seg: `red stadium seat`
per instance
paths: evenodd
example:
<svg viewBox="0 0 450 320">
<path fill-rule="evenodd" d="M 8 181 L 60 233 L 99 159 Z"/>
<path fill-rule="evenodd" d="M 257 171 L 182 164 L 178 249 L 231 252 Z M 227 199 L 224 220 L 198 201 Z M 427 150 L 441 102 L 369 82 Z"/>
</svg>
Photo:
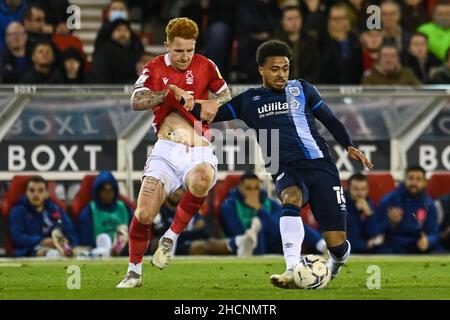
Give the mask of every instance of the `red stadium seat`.
<svg viewBox="0 0 450 320">
<path fill-rule="evenodd" d="M 443 195 L 448 194 L 450 193 L 450 173 L 434 173 L 429 180 L 427 185 L 427 189 L 426 189 L 428 194 L 431 198 L 435 199 Z"/>
<path fill-rule="evenodd" d="M 369 197 L 376 206 L 382 198 L 384 196 L 395 189 L 395 181 L 390 173 L 369 173 L 367 176 L 368 180 L 369 190 Z"/>
<path fill-rule="evenodd" d="M 71 209 L 72 216 L 75 220 L 81 212 L 88 204 L 92 199 L 92 191 L 93 183 L 97 175 L 86 175 L 81 182 L 80 189 L 73 199 L 72 204 L 72 211 Z M 136 208 L 136 203 L 133 201 L 122 195 L 119 195 L 119 199 L 123 201 L 126 205 L 134 209 Z"/>
<path fill-rule="evenodd" d="M 2 211 L 4 216 L 7 216 L 12 208 L 18 201 L 21 196 L 25 194 L 27 182 L 31 176 L 14 176 L 11 182 L 3 203 Z M 56 183 L 52 181 L 48 182 L 49 197 L 53 201 L 59 206 L 65 210 L 67 209 L 65 203 L 58 199 L 55 192 Z"/>
<path fill-rule="evenodd" d="M 214 195 L 214 206 L 213 211 L 215 216 L 218 217 L 220 214 L 220 208 L 223 202 L 227 197 L 231 188 L 235 187 L 239 184 L 240 176 L 241 175 L 228 175 L 223 182 L 216 185 Z"/>
<path fill-rule="evenodd" d="M 312 228 L 317 230 L 318 228 L 318 224 L 314 217 L 313 212 L 312 214 L 311 208 L 309 204 L 308 204 L 302 208 L 300 212 L 300 215 L 304 224 L 306 224 Z"/>
<path fill-rule="evenodd" d="M 7 225 L 8 217 L 10 211 L 19 200 L 20 197 L 25 194 L 27 181 L 29 180 L 31 176 L 19 175 L 13 177 L 8 190 L 3 201 L 1 211 L 3 214 L 3 218 L 5 222 L 5 225 Z M 48 183 L 49 196 L 52 201 L 65 210 L 67 209 L 65 203 L 60 200 L 56 197 L 55 190 L 56 183 L 52 181 Z M 13 250 L 12 242 L 9 236 L 8 230 L 6 230 L 6 251 L 7 255 L 11 255 Z"/>
</svg>

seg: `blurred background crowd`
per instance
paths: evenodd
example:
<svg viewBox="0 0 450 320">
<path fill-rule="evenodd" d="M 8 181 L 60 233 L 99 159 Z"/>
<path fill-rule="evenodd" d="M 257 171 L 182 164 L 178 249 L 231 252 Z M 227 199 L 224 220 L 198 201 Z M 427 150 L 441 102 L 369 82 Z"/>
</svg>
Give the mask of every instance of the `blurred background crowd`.
<svg viewBox="0 0 450 320">
<path fill-rule="evenodd" d="M 228 83 L 260 83 L 255 58 L 256 48 L 267 39 L 281 39 L 291 45 L 293 55 L 290 78 L 302 78 L 315 84 L 377 84 L 392 85 L 449 84 L 450 80 L 450 0 L 241 0 L 237 1 L 217 0 L 101 0 L 97 1 L 75 0 L 0 0 L 0 82 L 5 83 L 53 84 L 94 83 L 133 83 L 146 63 L 157 55 L 164 53 L 164 25 L 173 17 L 186 16 L 197 22 L 200 32 L 196 51 L 215 61 Z M 79 29 L 73 29 L 75 20 L 67 9 L 72 3 L 81 9 Z M 368 14 L 366 9 L 371 5 L 379 6 Z"/>
</svg>

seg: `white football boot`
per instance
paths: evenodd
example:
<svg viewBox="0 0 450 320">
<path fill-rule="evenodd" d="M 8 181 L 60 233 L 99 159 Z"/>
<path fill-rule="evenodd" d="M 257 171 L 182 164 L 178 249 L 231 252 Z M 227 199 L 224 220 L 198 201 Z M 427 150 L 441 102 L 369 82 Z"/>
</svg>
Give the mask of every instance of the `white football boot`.
<svg viewBox="0 0 450 320">
<path fill-rule="evenodd" d="M 297 288 L 297 286 L 294 281 L 293 270 L 289 269 L 282 274 L 281 275 L 275 274 L 271 276 L 271 282 L 274 286 L 285 289 L 293 289 Z"/>
<path fill-rule="evenodd" d="M 167 267 L 172 257 L 173 246 L 173 242 L 170 238 L 162 237 L 159 242 L 159 245 L 153 256 L 152 261 L 151 259 L 152 264 L 160 269 L 163 269 Z"/>
<path fill-rule="evenodd" d="M 142 281 L 141 276 L 137 273 L 133 271 L 129 271 L 127 275 L 124 278 L 116 287 L 117 288 L 132 288 L 139 287 L 142 285 Z"/>
<path fill-rule="evenodd" d="M 349 257 L 351 252 L 351 247 L 350 243 L 347 239 L 348 245 L 348 249 L 347 251 L 342 258 L 338 259 L 330 252 L 328 250 L 329 258 L 327 264 L 331 272 L 331 280 L 332 280 L 337 277 L 340 272 L 342 266 L 345 264 Z"/>
</svg>

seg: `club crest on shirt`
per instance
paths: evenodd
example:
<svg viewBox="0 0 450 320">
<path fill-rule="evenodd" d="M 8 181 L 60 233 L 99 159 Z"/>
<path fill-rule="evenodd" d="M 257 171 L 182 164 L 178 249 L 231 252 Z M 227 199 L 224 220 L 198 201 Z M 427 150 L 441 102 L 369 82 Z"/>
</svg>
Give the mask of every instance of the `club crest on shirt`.
<svg viewBox="0 0 450 320">
<path fill-rule="evenodd" d="M 186 74 L 186 84 L 189 85 L 193 85 L 194 81 L 194 77 L 192 71 L 193 70 L 188 70 Z"/>
<path fill-rule="evenodd" d="M 300 88 L 298 87 L 289 87 L 288 90 L 291 95 L 295 97 L 300 95 Z"/>
<path fill-rule="evenodd" d="M 164 84 L 167 85 L 169 79 L 165 77 L 162 78 Z"/>
</svg>

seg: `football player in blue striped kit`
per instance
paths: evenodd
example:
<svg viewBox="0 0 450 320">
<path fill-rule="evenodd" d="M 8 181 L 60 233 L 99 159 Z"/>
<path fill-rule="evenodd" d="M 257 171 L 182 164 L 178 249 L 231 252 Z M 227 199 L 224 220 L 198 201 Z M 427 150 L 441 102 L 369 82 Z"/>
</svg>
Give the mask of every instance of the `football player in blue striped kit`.
<svg viewBox="0 0 450 320">
<path fill-rule="evenodd" d="M 351 249 L 346 237 L 346 210 L 345 201 L 338 171 L 331 158 L 326 142 L 317 130 L 315 119 L 319 120 L 331 133 L 336 140 L 346 149 L 350 158 L 359 161 L 368 169 L 372 169 L 373 165 L 360 150 L 354 146 L 346 128 L 334 115 L 313 85 L 303 80 L 288 80 L 291 54 L 289 47 L 283 42 L 271 40 L 264 43 L 258 48 L 256 57 L 263 83 L 262 87 L 250 89 L 240 94 L 221 107 L 215 117 L 214 122 L 240 119 L 257 132 L 258 142 L 260 129 L 278 130 L 279 142 L 279 160 L 277 172 L 271 172 L 282 207 L 280 225 L 286 269 L 284 273 L 271 276 L 272 285 L 283 288 L 294 288 L 293 271 L 300 260 L 304 229 L 299 213 L 301 206 L 309 203 L 326 242 L 330 258 L 328 262 L 333 278 L 337 276 L 341 267 L 349 257 Z M 205 120 L 200 118 L 199 106 L 197 105 L 192 112 L 198 119 Z"/>
</svg>

